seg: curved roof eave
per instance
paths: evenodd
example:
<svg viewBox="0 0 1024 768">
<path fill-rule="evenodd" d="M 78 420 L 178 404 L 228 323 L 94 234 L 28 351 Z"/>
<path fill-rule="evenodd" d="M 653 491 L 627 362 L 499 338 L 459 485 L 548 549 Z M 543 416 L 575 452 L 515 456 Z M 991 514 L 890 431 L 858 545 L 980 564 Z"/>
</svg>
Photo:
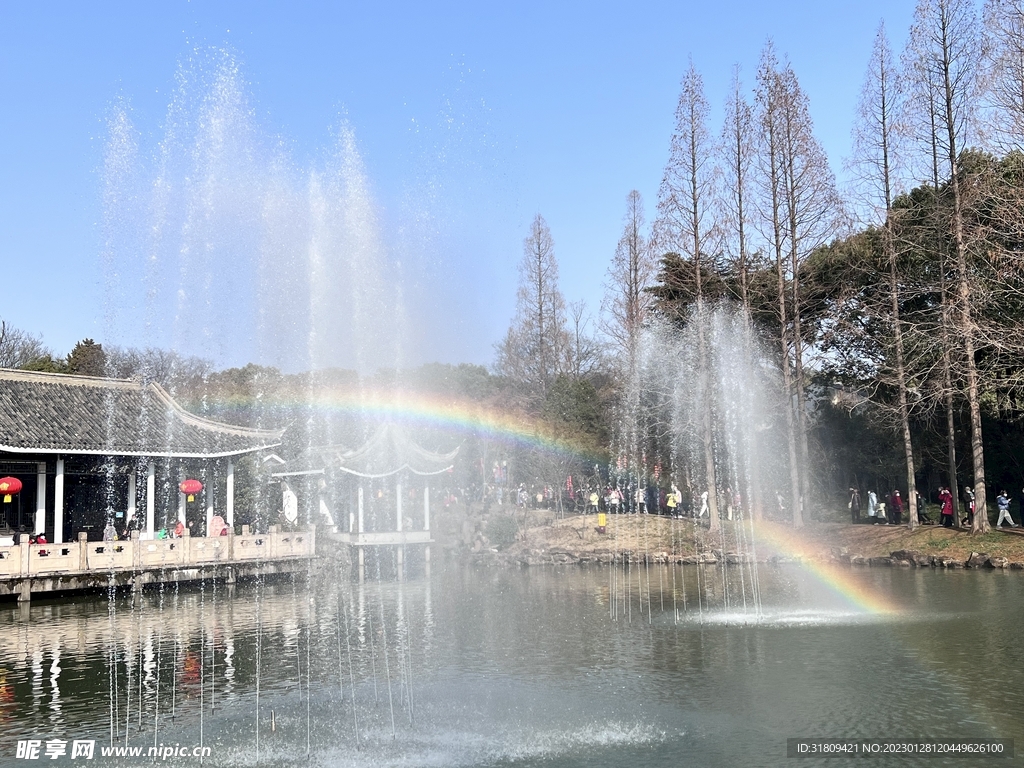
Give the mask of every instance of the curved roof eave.
<svg viewBox="0 0 1024 768">
<path fill-rule="evenodd" d="M 242 427 L 228 424 L 205 418 L 192 413 L 178 403 L 157 382 L 150 382 L 149 386 L 159 398 L 169 407 L 184 421 L 200 428 L 209 429 L 227 434 L 245 437 L 260 437 L 277 440 L 283 436 L 285 429 L 275 430 L 264 430 Z M 280 445 L 280 442 L 274 444 Z"/>
<path fill-rule="evenodd" d="M 165 452 L 124 451 L 104 450 L 53 448 L 28 448 L 0 445 L 0 453 L 33 454 L 78 455 L 137 457 L 166 458 L 222 458 L 248 454 L 280 446 L 281 442 L 239 450 L 210 453 L 176 452 L 171 451 Z"/>
<path fill-rule="evenodd" d="M 376 479 L 393 476 L 403 471 L 408 471 L 418 476 L 434 476 L 446 473 L 453 468 L 454 465 L 450 465 L 439 470 L 431 472 L 424 472 L 415 470 L 408 464 L 404 464 L 396 469 L 388 472 L 379 474 L 363 473 L 343 467 L 337 467 L 336 470 L 348 474 L 359 477 L 370 479 Z"/>
</svg>

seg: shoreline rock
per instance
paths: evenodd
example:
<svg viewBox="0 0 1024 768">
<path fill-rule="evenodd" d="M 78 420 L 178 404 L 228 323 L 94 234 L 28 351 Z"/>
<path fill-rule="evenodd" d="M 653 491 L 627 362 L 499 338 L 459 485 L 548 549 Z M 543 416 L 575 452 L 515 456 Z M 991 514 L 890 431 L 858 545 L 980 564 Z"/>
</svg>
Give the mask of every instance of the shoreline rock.
<svg viewBox="0 0 1024 768">
<path fill-rule="evenodd" d="M 617 564 L 692 565 L 739 566 L 752 564 L 773 565 L 802 562 L 802 558 L 771 555 L 756 558 L 750 553 L 711 551 L 695 555 L 672 555 L 668 552 L 638 553 L 626 550 L 615 552 L 604 550 L 581 552 L 560 547 L 549 549 L 532 549 L 513 553 L 493 551 L 471 552 L 469 560 L 476 564 L 514 564 L 524 567 L 563 565 Z M 889 556 L 867 557 L 844 550 L 833 551 L 824 559 L 854 567 L 885 567 L 1006 570 L 1024 571 L 1024 562 L 1012 561 L 1003 556 L 974 552 L 965 560 L 942 555 L 930 555 L 918 550 L 895 550 Z"/>
</svg>

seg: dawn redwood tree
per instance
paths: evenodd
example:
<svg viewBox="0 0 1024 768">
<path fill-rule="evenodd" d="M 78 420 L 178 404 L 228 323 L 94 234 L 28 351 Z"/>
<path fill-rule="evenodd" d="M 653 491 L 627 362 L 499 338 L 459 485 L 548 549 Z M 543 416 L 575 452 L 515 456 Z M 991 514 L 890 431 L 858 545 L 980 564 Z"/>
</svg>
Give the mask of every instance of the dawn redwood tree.
<svg viewBox="0 0 1024 768">
<path fill-rule="evenodd" d="M 797 422 L 792 405 L 794 384 L 790 359 L 791 337 L 786 287 L 787 282 L 785 212 L 783 133 L 780 104 L 779 64 L 773 44 L 769 41 L 762 53 L 757 76 L 756 99 L 760 138 L 757 155 L 759 170 L 761 223 L 774 260 L 779 325 L 780 365 L 787 402 L 785 409 L 787 442 L 790 473 L 790 487 L 793 526 L 800 527 L 803 523 L 800 501 L 803 469 L 798 458 Z"/>
<path fill-rule="evenodd" d="M 987 0 L 984 5 L 985 49 L 984 95 L 985 117 L 983 124 L 990 145 L 1002 154 L 1024 150 L 1024 0 Z"/>
<path fill-rule="evenodd" d="M 770 42 L 764 50 L 758 72 L 757 104 L 761 135 L 759 154 L 763 225 L 775 262 L 782 369 L 785 388 L 794 406 L 786 409 L 790 452 L 793 513 L 794 525 L 802 525 L 801 503 L 810 503 L 808 428 L 804 373 L 804 331 L 802 324 L 801 266 L 807 257 L 839 233 L 842 225 L 842 204 L 824 151 L 814 135 L 807 97 L 790 65 L 780 66 Z"/>
<path fill-rule="evenodd" d="M 590 329 L 592 320 L 587 310 L 585 301 L 579 300 L 568 304 L 566 331 L 567 344 L 566 342 L 565 372 L 574 382 L 587 379 L 600 370 L 602 362 L 601 350 Z"/>
<path fill-rule="evenodd" d="M 917 65 L 912 71 L 918 77 L 917 87 L 930 92 L 936 105 L 934 137 L 946 176 L 951 200 L 949 215 L 949 237 L 955 297 L 956 328 L 960 343 L 970 425 L 976 507 L 979 513 L 974 516 L 973 528 L 974 532 L 986 532 L 989 528 L 986 506 L 986 485 L 978 374 L 976 356 L 976 327 L 973 310 L 974 296 L 968 266 L 968 238 L 965 229 L 966 209 L 961 156 L 967 145 L 977 106 L 982 48 L 978 32 L 979 25 L 973 4 L 967 0 L 918 0 L 909 46 Z"/>
<path fill-rule="evenodd" d="M 793 329 L 792 333 L 797 431 L 802 463 L 807 468 L 801 476 L 804 504 L 811 504 L 810 463 L 804 365 L 804 331 L 802 325 L 802 296 L 800 280 L 801 265 L 812 252 L 826 244 L 840 232 L 842 203 L 825 152 L 814 135 L 808 100 L 791 67 L 787 65 L 778 74 L 775 93 L 782 151 L 782 168 Z"/>
<path fill-rule="evenodd" d="M 753 334 L 750 294 L 751 253 L 750 249 L 751 235 L 750 221 L 752 192 L 752 173 L 755 156 L 755 126 L 753 109 L 744 96 L 737 65 L 734 71 L 726 106 L 726 114 L 719 140 L 718 152 L 721 180 L 718 199 L 720 211 L 719 219 L 724 251 L 730 258 L 743 315 L 743 358 L 752 360 Z M 751 466 L 746 469 L 751 484 L 748 493 L 752 514 L 759 520 L 763 513 L 763 505 L 758 450 L 749 450 Z M 753 383 L 748 381 L 744 390 L 753 396 Z M 748 434 L 747 439 L 752 442 L 756 437 Z"/>
<path fill-rule="evenodd" d="M 883 25 L 879 24 L 858 108 L 858 118 L 854 131 L 854 156 L 851 164 L 857 175 L 861 191 L 865 193 L 867 205 L 874 219 L 881 219 L 883 251 L 889 274 L 890 321 L 894 354 L 893 364 L 898 394 L 899 420 L 905 458 L 908 494 L 906 500 L 910 527 L 915 528 L 918 522 L 915 469 L 909 414 L 902 320 L 900 314 L 900 285 L 898 276 L 893 204 L 896 160 L 897 118 L 901 110 L 899 80 Z"/>
<path fill-rule="evenodd" d="M 655 303 L 649 289 L 653 286 L 656 267 L 646 229 L 643 200 L 640 192 L 633 190 L 627 196 L 623 230 L 607 274 L 601 328 L 610 342 L 612 364 L 622 379 L 627 379 L 636 369 L 640 333 Z"/>
<path fill-rule="evenodd" d="M 905 130 L 924 148 L 920 174 L 930 185 L 931 202 L 928 206 L 932 225 L 929 241 L 938 257 L 937 272 L 940 316 L 938 326 L 939 362 L 941 379 L 939 390 L 944 407 L 946 426 L 946 457 L 949 488 L 954 499 L 959 499 L 957 474 L 956 425 L 952 368 L 952 314 L 949 281 L 948 225 L 944 209 L 939 200 L 942 187 L 941 159 L 939 132 L 940 89 L 930 84 L 930 78 L 936 77 L 916 55 L 912 45 L 904 53 L 905 111 Z M 959 527 L 959 515 L 954 515 L 955 521 Z"/>
<path fill-rule="evenodd" d="M 744 96 L 737 66 L 734 71 L 726 106 L 726 115 L 720 136 L 718 151 L 721 182 L 719 186 L 720 222 L 724 249 L 731 257 L 732 267 L 738 282 L 739 299 L 744 312 L 750 318 L 749 277 L 751 262 L 750 241 L 751 231 L 750 224 L 752 192 L 752 172 L 755 155 L 755 126 L 753 109 Z"/>
<path fill-rule="evenodd" d="M 524 395 L 535 401 L 543 401 L 556 376 L 563 371 L 567 339 L 566 330 L 565 303 L 558 284 L 559 280 L 558 267 L 550 231 L 543 217 L 538 213 L 530 227 L 530 234 L 524 241 L 524 254 L 519 266 L 519 281 L 515 316 L 503 342 L 498 345 L 497 371 L 526 389 Z"/>
<path fill-rule="evenodd" d="M 715 251 L 715 150 L 707 124 L 709 109 L 702 78 L 692 63 L 683 78 L 676 114 L 676 126 L 671 141 L 669 158 L 659 192 L 658 210 L 659 218 L 655 228 L 661 250 L 684 254 L 692 267 L 695 301 L 692 317 L 697 322 L 700 416 L 700 433 L 711 530 L 719 529 L 718 500 L 713 432 L 714 404 L 707 322 L 707 309 L 702 281 L 705 263 Z"/>
</svg>

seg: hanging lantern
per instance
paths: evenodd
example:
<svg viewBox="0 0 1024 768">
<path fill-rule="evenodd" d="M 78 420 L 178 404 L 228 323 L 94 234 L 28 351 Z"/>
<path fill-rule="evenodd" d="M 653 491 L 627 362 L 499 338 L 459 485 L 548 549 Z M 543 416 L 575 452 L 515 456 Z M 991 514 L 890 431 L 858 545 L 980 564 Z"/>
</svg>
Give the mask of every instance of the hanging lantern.
<svg viewBox="0 0 1024 768">
<path fill-rule="evenodd" d="M 3 503 L 11 503 L 13 494 L 17 494 L 22 490 L 23 484 L 18 478 L 11 477 L 0 478 L 0 493 L 4 493 Z"/>
<path fill-rule="evenodd" d="M 202 491 L 203 487 L 202 483 L 200 481 L 193 479 L 186 479 L 179 484 L 179 489 L 182 493 L 187 494 L 187 501 L 190 502 L 194 501 L 195 495 Z"/>
</svg>

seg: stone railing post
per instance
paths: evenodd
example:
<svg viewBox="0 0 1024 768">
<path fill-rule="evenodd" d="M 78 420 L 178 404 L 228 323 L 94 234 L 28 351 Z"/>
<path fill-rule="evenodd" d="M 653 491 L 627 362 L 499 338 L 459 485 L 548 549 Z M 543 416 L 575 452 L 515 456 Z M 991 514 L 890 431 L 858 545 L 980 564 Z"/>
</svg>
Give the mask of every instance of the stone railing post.
<svg viewBox="0 0 1024 768">
<path fill-rule="evenodd" d="M 30 567 L 30 545 L 27 540 L 27 537 L 23 537 L 19 543 L 19 571 L 21 576 L 26 577 L 29 575 Z"/>
<path fill-rule="evenodd" d="M 227 547 L 226 558 L 229 562 L 234 560 L 234 541 L 235 535 L 233 529 L 229 529 L 227 537 Z"/>
<path fill-rule="evenodd" d="M 128 542 L 132 549 L 132 561 L 134 570 L 138 570 L 141 568 L 142 548 L 140 541 L 140 530 L 132 530 L 130 536 L 130 542 Z"/>
<path fill-rule="evenodd" d="M 191 534 L 189 528 L 185 525 L 181 540 L 183 563 L 185 565 L 192 565 L 192 559 Z"/>
<path fill-rule="evenodd" d="M 79 558 L 79 571 L 88 571 L 88 535 L 84 532 L 79 532 L 78 536 Z"/>
</svg>

